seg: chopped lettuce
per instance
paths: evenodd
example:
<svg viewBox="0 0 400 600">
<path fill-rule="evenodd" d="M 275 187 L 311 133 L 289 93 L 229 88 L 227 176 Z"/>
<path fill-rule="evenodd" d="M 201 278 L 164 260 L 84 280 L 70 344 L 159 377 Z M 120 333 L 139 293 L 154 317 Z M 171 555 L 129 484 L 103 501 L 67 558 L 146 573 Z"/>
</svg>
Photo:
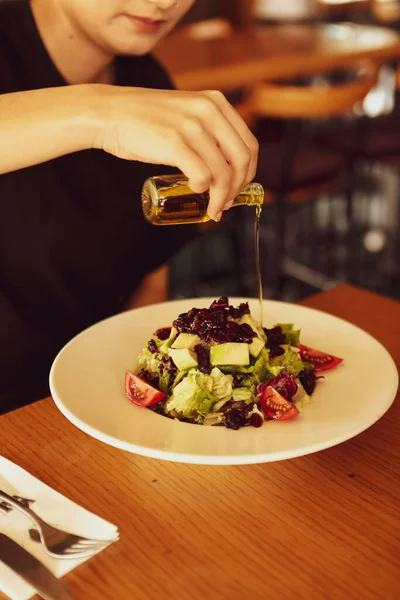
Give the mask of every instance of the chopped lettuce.
<svg viewBox="0 0 400 600">
<path fill-rule="evenodd" d="M 254 400 L 254 394 L 255 390 L 245 387 L 237 388 L 232 390 L 230 395 L 220 400 L 214 404 L 213 409 L 212 407 L 213 412 L 217 412 L 221 410 L 221 409 L 228 401 L 232 399 L 236 402 L 241 401 L 247 404 L 251 404 Z"/>
<path fill-rule="evenodd" d="M 228 402 L 229 398 L 225 398 L 215 403 L 212 408 L 212 412 L 215 413 L 219 413 L 219 412 L 224 405 Z"/>
<path fill-rule="evenodd" d="M 161 362 L 160 358 L 158 353 L 151 353 L 146 346 L 140 353 L 138 357 L 138 361 L 139 367 L 153 373 L 157 372 L 160 366 Z"/>
<path fill-rule="evenodd" d="M 286 350 L 284 354 L 276 357 L 271 360 L 272 365 L 277 368 L 291 374 L 295 377 L 303 370 L 303 363 L 301 359 L 298 351 L 289 346 Z"/>
<path fill-rule="evenodd" d="M 247 387 L 241 387 L 239 388 L 235 388 L 232 393 L 232 397 L 235 402 L 238 401 L 242 401 L 246 403 L 247 404 L 254 402 L 254 394 L 252 390 Z"/>
<path fill-rule="evenodd" d="M 303 386 L 299 380 L 296 380 L 296 381 L 298 385 L 298 389 L 296 393 L 293 397 L 292 400 L 296 407 L 301 411 L 304 407 L 310 403 L 312 399 L 310 395 L 306 392 Z"/>
<path fill-rule="evenodd" d="M 257 358 L 248 366 L 239 366 L 241 367 L 233 366 L 223 367 L 223 371 L 233 372 L 240 374 L 248 374 L 252 375 L 254 381 L 258 380 L 259 381 L 269 378 L 270 375 L 275 376 L 281 371 L 281 367 L 273 365 L 270 361 L 269 356 L 269 351 L 267 348 L 263 348 Z"/>
<path fill-rule="evenodd" d="M 212 392 L 215 397 L 219 400 L 226 398 L 228 399 L 232 396 L 233 376 L 229 374 L 224 374 L 219 368 L 215 367 L 211 371 L 210 375 L 213 379 Z"/>
<path fill-rule="evenodd" d="M 294 328 L 293 324 L 283 324 L 279 323 L 274 326 L 276 327 L 280 327 L 282 331 L 282 332 L 285 336 L 285 343 L 291 345 L 291 346 L 295 346 L 299 343 L 300 335 L 300 329 L 298 330 L 294 330 Z"/>
<path fill-rule="evenodd" d="M 212 412 L 206 415 L 205 414 L 203 421 L 203 425 L 210 426 L 220 425 L 224 423 L 225 419 L 225 417 L 224 413 L 218 412 Z"/>
<path fill-rule="evenodd" d="M 229 367 L 221 367 L 224 371 L 233 372 L 235 373 L 236 385 L 241 388 L 247 388 L 252 395 L 254 400 L 256 389 L 260 382 L 271 379 L 280 373 L 283 367 L 278 364 L 274 365 L 269 357 L 269 351 L 267 348 L 263 348 L 256 359 L 253 358 L 251 364 L 245 367 L 227 366 Z"/>
<path fill-rule="evenodd" d="M 180 381 L 174 388 L 171 396 L 165 404 L 165 410 L 169 413 L 175 413 L 185 418 L 190 418 L 196 416 L 197 414 L 204 415 L 209 412 L 216 399 L 211 393 L 212 385 L 212 378 L 208 375 L 202 373 L 195 369 L 193 369 L 188 372 L 187 376 Z"/>
<path fill-rule="evenodd" d="M 225 374 L 217 368 L 213 368 L 210 375 L 202 373 L 197 369 L 191 369 L 188 373 L 174 388 L 171 397 L 166 403 L 165 407 L 168 412 L 175 412 L 185 417 L 190 418 L 197 414 L 204 415 L 208 413 L 216 402 L 223 404 L 232 397 L 232 390 L 233 376 Z"/>
<path fill-rule="evenodd" d="M 175 375 L 171 378 L 171 373 L 169 369 L 167 369 L 162 355 L 158 353 L 153 353 L 149 351 L 147 345 L 141 352 L 138 357 L 139 368 L 147 371 L 158 378 L 158 383 L 157 388 L 164 392 L 168 393 L 170 387 L 175 383 L 174 379 Z"/>
</svg>

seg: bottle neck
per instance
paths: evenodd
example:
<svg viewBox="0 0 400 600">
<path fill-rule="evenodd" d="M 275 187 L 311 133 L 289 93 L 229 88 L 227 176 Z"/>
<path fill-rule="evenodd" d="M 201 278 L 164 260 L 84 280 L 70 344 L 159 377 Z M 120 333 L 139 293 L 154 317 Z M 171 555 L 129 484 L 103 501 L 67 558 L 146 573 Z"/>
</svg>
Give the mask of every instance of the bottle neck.
<svg viewBox="0 0 400 600">
<path fill-rule="evenodd" d="M 233 203 L 234 206 L 244 205 L 253 206 L 262 206 L 264 202 L 264 190 L 263 186 L 257 183 L 250 183 L 247 187 L 242 190 L 240 194 L 236 197 Z"/>
</svg>

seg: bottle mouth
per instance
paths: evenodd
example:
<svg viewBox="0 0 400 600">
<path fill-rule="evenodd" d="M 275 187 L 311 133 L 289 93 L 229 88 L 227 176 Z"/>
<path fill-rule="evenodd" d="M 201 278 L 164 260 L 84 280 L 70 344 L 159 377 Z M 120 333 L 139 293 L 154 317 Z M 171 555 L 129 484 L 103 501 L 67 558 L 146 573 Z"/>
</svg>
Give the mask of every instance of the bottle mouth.
<svg viewBox="0 0 400 600">
<path fill-rule="evenodd" d="M 153 223 L 156 212 L 157 199 L 154 196 L 154 189 L 150 183 L 148 179 L 143 186 L 141 196 L 141 200 L 143 213 L 145 217 L 148 222 Z"/>
</svg>

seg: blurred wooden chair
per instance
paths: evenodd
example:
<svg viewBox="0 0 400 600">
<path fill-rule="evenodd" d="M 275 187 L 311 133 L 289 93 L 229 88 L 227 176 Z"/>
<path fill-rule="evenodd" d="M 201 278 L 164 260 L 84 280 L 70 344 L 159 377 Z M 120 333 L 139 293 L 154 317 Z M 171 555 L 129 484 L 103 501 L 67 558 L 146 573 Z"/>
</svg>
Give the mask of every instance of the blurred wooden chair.
<svg viewBox="0 0 400 600">
<path fill-rule="evenodd" d="M 399 126 L 400 112 L 400 67 L 393 65 L 385 65 L 379 69 L 386 72 L 386 81 L 380 80 L 379 87 L 373 92 L 378 94 L 377 98 L 372 94 L 365 99 L 358 121 L 358 125 L 362 139 L 359 149 L 359 157 L 360 161 L 385 163 L 400 168 L 400 130 Z M 351 132 L 354 127 L 354 123 L 349 123 L 347 129 L 337 134 L 321 140 L 326 144 L 340 152 L 347 151 L 351 142 Z"/>
<path fill-rule="evenodd" d="M 322 85 L 318 85 L 318 79 L 267 82 L 256 85 L 240 108 L 242 114 L 246 114 L 248 120 L 261 123 L 265 120 L 265 136 L 259 129 L 260 155 L 256 180 L 264 186 L 266 194 L 266 203 L 274 204 L 275 212 L 275 242 L 276 288 L 273 295 L 281 297 L 286 276 L 304 279 L 293 262 L 290 269 L 285 268 L 288 204 L 301 202 L 327 192 L 342 189 L 347 196 L 349 208 L 351 204 L 351 171 L 359 149 L 357 135 L 344 153 L 321 147 L 313 141 L 313 136 L 306 134 L 311 122 L 328 120 L 351 113 L 376 83 L 378 68 L 373 62 L 362 60 L 346 66 L 335 83 L 335 72 L 322 79 Z M 268 137 L 268 122 L 271 118 L 282 124 L 282 136 L 274 139 Z M 316 274 L 316 281 L 321 281 L 320 274 Z"/>
<path fill-rule="evenodd" d="M 394 69 L 393 76 L 393 90 L 388 90 L 388 93 L 393 92 L 393 110 L 387 114 L 384 114 L 375 118 L 365 118 L 365 125 L 364 142 L 361 157 L 365 160 L 387 164 L 396 168 L 400 168 L 400 130 L 399 126 L 400 112 L 400 66 Z"/>
</svg>

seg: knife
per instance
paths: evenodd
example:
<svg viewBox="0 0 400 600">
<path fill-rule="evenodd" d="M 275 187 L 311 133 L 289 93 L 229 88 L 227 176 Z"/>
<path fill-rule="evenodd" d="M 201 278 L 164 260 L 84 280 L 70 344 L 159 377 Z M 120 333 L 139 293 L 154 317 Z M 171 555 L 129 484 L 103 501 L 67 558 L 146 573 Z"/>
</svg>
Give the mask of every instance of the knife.
<svg viewBox="0 0 400 600">
<path fill-rule="evenodd" d="M 76 600 L 58 578 L 54 576 L 52 572 L 37 559 L 5 534 L 0 534 L 0 560 L 6 565 L 19 575 L 34 588 L 37 593 L 45 600 Z"/>
</svg>

